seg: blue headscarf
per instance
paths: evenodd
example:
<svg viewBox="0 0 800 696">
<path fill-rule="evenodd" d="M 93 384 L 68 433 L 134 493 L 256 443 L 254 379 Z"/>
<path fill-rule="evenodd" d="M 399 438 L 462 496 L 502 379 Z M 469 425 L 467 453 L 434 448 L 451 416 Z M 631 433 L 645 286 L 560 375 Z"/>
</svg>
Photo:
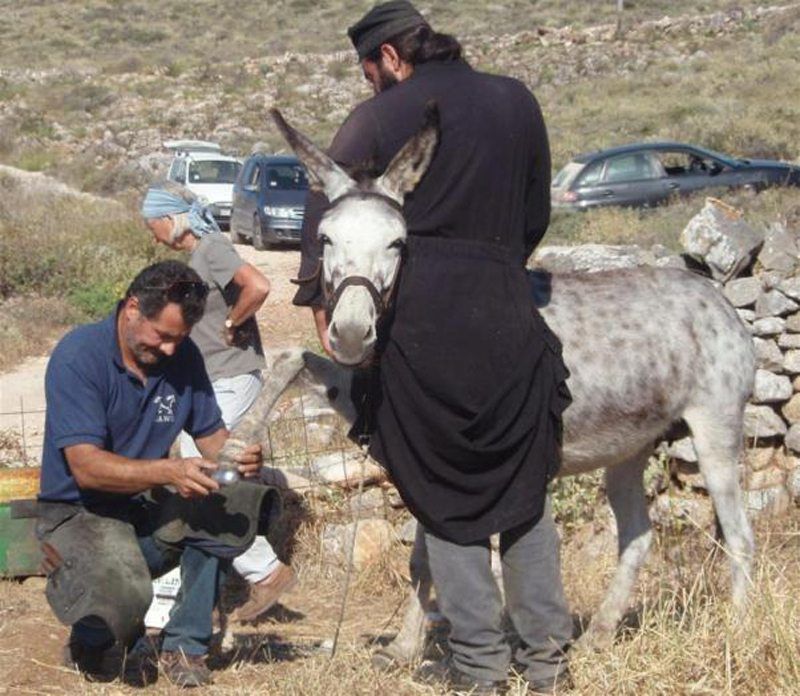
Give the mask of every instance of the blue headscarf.
<svg viewBox="0 0 800 696">
<path fill-rule="evenodd" d="M 219 233 L 220 229 L 209 210 L 198 201 L 189 203 L 179 196 L 168 191 L 158 186 L 149 188 L 142 204 L 141 212 L 144 218 L 148 220 L 184 213 L 188 213 L 188 220 L 191 232 L 198 238 L 211 233 Z"/>
</svg>

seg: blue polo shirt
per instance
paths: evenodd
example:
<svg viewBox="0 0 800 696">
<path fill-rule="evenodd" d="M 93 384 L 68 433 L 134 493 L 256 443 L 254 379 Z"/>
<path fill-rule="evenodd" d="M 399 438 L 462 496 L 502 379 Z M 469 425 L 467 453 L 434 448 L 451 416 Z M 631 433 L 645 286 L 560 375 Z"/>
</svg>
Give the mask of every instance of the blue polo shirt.
<svg viewBox="0 0 800 696">
<path fill-rule="evenodd" d="M 46 408 L 45 433 L 39 499 L 49 501 L 90 503 L 115 499 L 118 495 L 79 489 L 63 453 L 65 447 L 78 444 L 90 444 L 131 459 L 163 459 L 182 429 L 196 437 L 206 436 L 225 426 L 200 352 L 189 337 L 181 342 L 173 356 L 167 360 L 159 374 L 148 376 L 145 383 L 127 370 L 123 363 L 116 330 L 117 311 L 103 321 L 78 327 L 66 335 L 57 345 L 50 358 L 45 376 Z"/>
</svg>

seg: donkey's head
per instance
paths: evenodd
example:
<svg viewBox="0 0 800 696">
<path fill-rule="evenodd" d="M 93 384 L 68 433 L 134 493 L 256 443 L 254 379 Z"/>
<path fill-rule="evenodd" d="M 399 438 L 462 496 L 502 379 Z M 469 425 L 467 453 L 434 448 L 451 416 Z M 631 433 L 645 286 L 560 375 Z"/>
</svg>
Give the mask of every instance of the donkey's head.
<svg viewBox="0 0 800 696">
<path fill-rule="evenodd" d="M 293 129 L 274 108 L 271 112 L 273 119 L 306 168 L 312 188 L 325 194 L 331 204 L 320 223 L 317 235 L 323 246 L 321 279 L 328 304 L 330 345 L 336 360 L 342 364 L 356 365 L 365 361 L 371 354 L 376 342 L 376 325 L 390 298 L 394 282 L 398 274 L 407 232 L 401 209 L 405 196 L 413 190 L 427 169 L 438 141 L 438 109 L 431 104 L 426 110 L 424 126 L 402 147 L 381 176 L 356 180 L 302 134 Z"/>
</svg>

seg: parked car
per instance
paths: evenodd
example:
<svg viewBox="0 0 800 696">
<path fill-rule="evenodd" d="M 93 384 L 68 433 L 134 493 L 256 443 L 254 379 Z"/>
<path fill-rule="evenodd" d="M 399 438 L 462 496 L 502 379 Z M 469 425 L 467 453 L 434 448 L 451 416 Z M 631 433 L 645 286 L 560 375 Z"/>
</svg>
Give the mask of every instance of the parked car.
<svg viewBox="0 0 800 696">
<path fill-rule="evenodd" d="M 628 145 L 577 156 L 562 169 L 552 181 L 551 198 L 554 207 L 581 210 L 605 205 L 650 206 L 666 202 L 675 195 L 686 195 L 702 189 L 718 187 L 735 188 L 744 187 L 759 191 L 770 186 L 785 185 L 800 185 L 800 167 L 779 161 L 739 159 L 694 146 L 675 142 L 654 142 Z"/>
<path fill-rule="evenodd" d="M 212 142 L 192 140 L 174 140 L 163 143 L 164 147 L 175 152 L 167 178 L 183 185 L 195 194 L 199 200 L 209 207 L 213 216 L 222 229 L 229 229 L 233 196 L 233 186 L 242 166 L 241 161 L 234 157 L 222 154 L 220 146 Z"/>
<path fill-rule="evenodd" d="M 231 240 L 238 243 L 248 240 L 258 249 L 264 249 L 271 245 L 299 242 L 305 211 L 306 198 L 308 193 L 308 181 L 305 170 L 296 157 L 259 154 L 254 154 L 247 159 L 234 186 L 233 211 L 231 221 Z"/>
</svg>

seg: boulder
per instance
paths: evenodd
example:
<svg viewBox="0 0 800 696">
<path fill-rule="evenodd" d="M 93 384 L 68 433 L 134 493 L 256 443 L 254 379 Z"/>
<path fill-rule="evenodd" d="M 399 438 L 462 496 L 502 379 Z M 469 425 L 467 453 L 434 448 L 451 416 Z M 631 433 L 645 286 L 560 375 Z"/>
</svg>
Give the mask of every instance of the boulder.
<svg viewBox="0 0 800 696">
<path fill-rule="evenodd" d="M 418 525 L 417 520 L 413 517 L 409 517 L 401 526 L 397 533 L 400 541 L 406 544 L 413 544 L 416 538 L 417 526 Z"/>
<path fill-rule="evenodd" d="M 800 423 L 800 394 L 796 393 L 784 404 L 781 410 L 784 417 L 790 425 Z"/>
<path fill-rule="evenodd" d="M 775 340 L 766 339 L 755 337 L 753 338 L 756 360 L 756 364 L 758 368 L 775 372 L 780 372 L 783 367 L 784 357 Z"/>
<path fill-rule="evenodd" d="M 800 424 L 792 424 L 784 438 L 784 444 L 791 452 L 800 453 Z"/>
<path fill-rule="evenodd" d="M 714 522 L 714 513 L 712 504 L 709 498 L 696 496 L 690 496 L 684 497 L 668 493 L 665 493 L 657 497 L 650 507 L 649 515 L 653 523 L 661 527 L 668 527 L 675 524 L 676 520 L 682 520 L 702 529 L 706 529 L 712 526 Z"/>
<path fill-rule="evenodd" d="M 778 317 L 766 317 L 764 318 L 756 319 L 752 324 L 751 330 L 754 336 L 772 336 L 777 335 L 783 332 L 785 327 L 785 321 Z"/>
<path fill-rule="evenodd" d="M 800 301 L 800 276 L 795 276 L 793 277 L 784 279 L 778 284 L 777 289 L 781 291 L 786 296 L 794 300 Z"/>
<path fill-rule="evenodd" d="M 788 491 L 795 501 L 800 502 L 800 465 L 788 474 L 787 479 L 787 487 Z"/>
<path fill-rule="evenodd" d="M 747 324 L 752 323 L 755 319 L 755 311 L 750 309 L 746 309 L 738 308 L 736 311 L 739 317 Z"/>
<path fill-rule="evenodd" d="M 655 261 L 653 254 L 634 245 L 613 246 L 615 245 L 586 244 L 577 246 L 545 246 L 538 249 L 533 258 L 533 266 L 553 273 L 574 272 L 594 272 L 620 268 L 630 268 L 651 264 Z"/>
<path fill-rule="evenodd" d="M 786 480 L 786 472 L 778 466 L 774 465 L 758 471 L 752 471 L 746 472 L 744 479 L 744 489 L 749 490 L 755 490 L 766 489 L 784 485 Z"/>
<path fill-rule="evenodd" d="M 786 317 L 785 322 L 785 330 L 791 332 L 800 333 L 800 312 L 797 312 Z"/>
<path fill-rule="evenodd" d="M 745 277 L 732 280 L 725 285 L 724 294 L 734 307 L 739 308 L 753 306 L 761 293 L 762 289 L 761 283 L 759 279 L 755 277 Z"/>
<path fill-rule="evenodd" d="M 800 392 L 800 375 L 799 375 L 794 378 L 793 385 L 793 387 L 795 392 Z"/>
<path fill-rule="evenodd" d="M 685 462 L 693 463 L 698 461 L 696 451 L 691 437 L 688 437 L 672 442 L 667 448 L 666 452 L 669 457 L 681 460 Z"/>
<path fill-rule="evenodd" d="M 384 497 L 383 490 L 379 487 L 373 487 L 369 489 L 353 495 L 348 501 L 351 512 L 357 518 L 385 518 L 386 514 L 387 504 Z"/>
<path fill-rule="evenodd" d="M 747 404 L 745 408 L 744 423 L 744 432 L 746 437 L 750 438 L 759 439 L 769 437 L 786 435 L 787 427 L 785 423 L 773 409 L 767 406 Z"/>
<path fill-rule="evenodd" d="M 786 373 L 793 375 L 800 373 L 800 350 L 789 350 L 785 355 L 783 369 Z"/>
<path fill-rule="evenodd" d="M 774 464 L 776 460 L 778 449 L 773 447 L 757 447 L 746 450 L 745 458 L 746 457 L 747 468 L 753 471 L 760 471 Z"/>
<path fill-rule="evenodd" d="M 754 390 L 752 398 L 752 402 L 758 404 L 781 402 L 787 400 L 792 396 L 793 392 L 792 384 L 790 379 L 784 375 L 777 375 L 762 369 L 756 370 Z"/>
<path fill-rule="evenodd" d="M 316 458 L 310 465 L 312 475 L 323 483 L 337 485 L 343 488 L 356 488 L 361 484 L 368 484 L 382 480 L 385 476 L 383 469 L 370 458 L 359 452 L 333 452 Z"/>
<path fill-rule="evenodd" d="M 800 334 L 788 333 L 783 333 L 778 338 L 778 345 L 785 350 L 796 349 L 800 349 Z"/>
<path fill-rule="evenodd" d="M 758 233 L 744 221 L 741 211 L 734 208 L 717 199 L 707 198 L 703 209 L 691 219 L 681 234 L 681 242 L 687 254 L 708 266 L 714 279 L 724 282 L 732 278 L 749 265 L 763 242 L 763 235 Z"/>
<path fill-rule="evenodd" d="M 795 238 L 782 223 L 774 223 L 768 229 L 764 238 L 764 242 L 758 257 L 758 261 L 765 270 L 774 270 L 789 274 L 796 268 L 798 261 L 797 247 Z"/>
<path fill-rule="evenodd" d="M 743 494 L 746 509 L 748 514 L 752 517 L 759 516 L 779 516 L 787 512 L 791 504 L 791 498 L 785 485 L 773 486 L 775 487 L 747 491 Z"/>
<path fill-rule="evenodd" d="M 346 565 L 352 546 L 353 550 L 353 566 L 355 570 L 359 571 L 379 562 L 388 551 L 396 537 L 392 525 L 384 519 L 366 519 L 344 525 L 329 524 L 324 527 L 322 534 L 322 543 L 323 553 L 327 561 Z"/>
<path fill-rule="evenodd" d="M 762 292 L 756 301 L 755 310 L 757 319 L 765 317 L 778 317 L 790 314 L 796 311 L 800 305 L 796 302 L 785 295 L 778 290 L 768 290 Z"/>
</svg>

